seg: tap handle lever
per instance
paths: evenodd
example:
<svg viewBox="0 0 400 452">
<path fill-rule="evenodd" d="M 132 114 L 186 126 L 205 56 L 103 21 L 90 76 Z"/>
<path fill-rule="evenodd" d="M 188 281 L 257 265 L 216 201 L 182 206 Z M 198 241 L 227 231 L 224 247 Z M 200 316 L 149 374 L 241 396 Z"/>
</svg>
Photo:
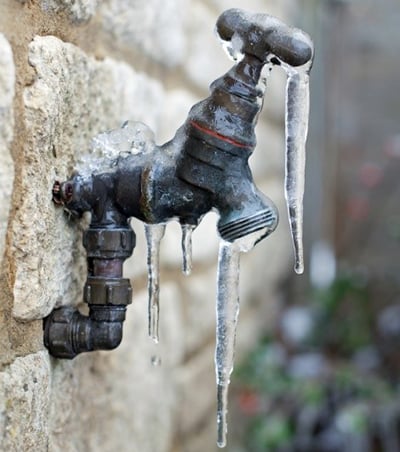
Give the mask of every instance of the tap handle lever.
<svg viewBox="0 0 400 452">
<path fill-rule="evenodd" d="M 238 9 L 229 9 L 219 16 L 216 26 L 216 30 L 220 38 L 234 47 L 237 52 L 252 55 L 263 61 L 267 61 L 268 57 L 274 56 L 287 65 L 294 67 L 302 66 L 311 60 L 313 55 L 313 47 L 312 42 L 308 35 L 302 31 L 298 29 L 290 27 L 276 18 L 267 14 L 256 13 L 252 13 Z"/>
</svg>

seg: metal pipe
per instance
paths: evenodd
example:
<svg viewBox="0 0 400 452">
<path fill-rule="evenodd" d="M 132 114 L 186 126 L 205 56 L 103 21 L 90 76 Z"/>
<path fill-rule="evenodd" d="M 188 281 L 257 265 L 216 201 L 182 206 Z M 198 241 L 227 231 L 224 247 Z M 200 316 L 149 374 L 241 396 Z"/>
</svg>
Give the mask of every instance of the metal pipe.
<svg viewBox="0 0 400 452">
<path fill-rule="evenodd" d="M 129 280 L 122 278 L 123 261 L 132 254 L 135 244 L 135 234 L 130 227 L 125 226 L 121 228 L 90 228 L 84 234 L 83 242 L 87 252 L 88 270 L 88 275 L 84 290 L 84 300 L 89 306 L 89 316 L 83 315 L 75 307 L 64 306 L 54 310 L 44 321 L 44 343 L 52 355 L 59 358 L 72 359 L 79 353 L 97 350 L 110 350 L 116 348 L 122 341 L 123 323 L 125 319 L 126 305 L 131 303 L 132 290 Z"/>
</svg>

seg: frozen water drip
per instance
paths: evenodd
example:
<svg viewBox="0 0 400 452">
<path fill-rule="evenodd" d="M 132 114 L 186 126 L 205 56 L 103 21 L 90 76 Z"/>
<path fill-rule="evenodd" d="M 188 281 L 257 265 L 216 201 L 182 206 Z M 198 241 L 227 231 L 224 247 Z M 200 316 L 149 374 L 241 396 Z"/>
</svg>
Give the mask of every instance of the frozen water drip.
<svg viewBox="0 0 400 452">
<path fill-rule="evenodd" d="M 157 367 L 161 366 L 162 362 L 161 357 L 157 355 L 153 355 L 151 358 L 151 363 L 153 367 Z"/>
<path fill-rule="evenodd" d="M 160 288 L 159 265 L 160 247 L 161 241 L 165 233 L 166 228 L 165 224 L 145 224 L 145 234 L 147 242 L 147 257 L 148 279 L 148 323 L 149 335 L 157 344 L 159 341 L 159 296 Z"/>
<path fill-rule="evenodd" d="M 182 257 L 183 255 L 182 270 L 183 274 L 187 275 L 191 275 L 192 265 L 192 234 L 196 226 L 188 224 L 181 224 L 182 232 L 182 238 L 181 242 L 182 248 Z"/>
<path fill-rule="evenodd" d="M 239 313 L 239 288 L 240 266 L 240 252 L 247 252 L 253 248 L 259 239 L 266 235 L 266 230 L 262 229 L 245 237 L 238 239 L 231 243 L 222 240 L 219 249 L 217 281 L 216 322 L 216 343 L 215 360 L 217 391 L 217 445 L 221 448 L 226 446 L 228 391 L 230 380 L 230 376 L 233 370 L 234 362 L 236 331 Z"/>
<path fill-rule="evenodd" d="M 286 156 L 285 181 L 285 194 L 287 205 L 291 232 L 295 256 L 295 264 L 294 269 L 296 273 L 301 274 L 304 270 L 303 243 L 303 202 L 305 179 L 306 144 L 308 129 L 309 107 L 309 72 L 311 65 L 311 61 L 300 68 L 295 68 L 282 64 L 287 73 L 285 126 Z"/>
<path fill-rule="evenodd" d="M 227 406 L 228 388 L 230 381 L 230 376 L 233 369 L 234 352 L 235 346 L 236 328 L 239 312 L 239 272 L 240 262 L 239 249 L 236 244 L 231 244 L 221 240 L 219 251 L 218 265 L 216 313 L 217 320 L 216 329 L 216 348 L 215 357 L 217 388 L 217 443 L 220 448 L 226 446 L 227 422 Z"/>
</svg>

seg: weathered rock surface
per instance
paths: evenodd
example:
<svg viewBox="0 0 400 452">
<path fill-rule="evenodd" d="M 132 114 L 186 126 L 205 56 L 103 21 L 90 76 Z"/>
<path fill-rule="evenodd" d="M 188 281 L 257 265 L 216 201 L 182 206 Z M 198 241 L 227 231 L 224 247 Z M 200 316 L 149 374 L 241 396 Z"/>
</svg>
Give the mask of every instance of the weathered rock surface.
<svg viewBox="0 0 400 452">
<path fill-rule="evenodd" d="M 14 123 L 13 114 L 13 105 L 15 77 L 15 70 L 11 48 L 4 36 L 0 34 L 0 195 L 1 199 L 0 208 L 0 256 L 3 256 L 6 231 L 7 227 L 8 218 L 14 173 L 14 166 L 10 151 L 10 147 L 13 136 L 13 127 Z"/>
<path fill-rule="evenodd" d="M 128 50 L 132 47 L 136 47 L 143 52 L 166 66 L 174 66 L 182 62 L 185 46 L 185 38 L 183 32 L 183 26 L 187 9 L 187 2 L 183 0 L 171 0 L 167 2 L 163 0 L 105 0 L 100 7 L 100 14 L 103 26 L 106 32 L 112 36 L 119 46 Z"/>
<path fill-rule="evenodd" d="M 26 452 L 34 450 L 39 452 L 47 450 L 48 438 L 48 427 L 49 405 L 51 388 L 50 381 L 50 364 L 47 352 L 40 352 L 24 357 L 18 358 L 4 371 L 0 373 L 0 451 L 17 451 Z"/>
<path fill-rule="evenodd" d="M 73 21 L 78 22 L 83 22 L 88 20 L 94 16 L 96 9 L 99 3 L 99 0 L 41 0 L 40 5 L 43 11 L 52 13 L 57 14 L 62 12 L 66 12 Z"/>
<path fill-rule="evenodd" d="M 162 97 L 162 90 L 159 84 L 136 73 L 125 64 L 110 60 L 99 62 L 88 56 L 79 49 L 54 37 L 36 37 L 30 45 L 29 62 L 37 73 L 35 83 L 24 90 L 25 122 L 27 136 L 18 175 L 18 209 L 11 225 L 12 239 L 11 264 L 16 275 L 13 283 L 14 299 L 14 316 L 19 319 L 27 320 L 42 318 L 50 312 L 55 305 L 74 304 L 80 301 L 84 278 L 84 264 L 81 235 L 75 221 L 69 221 L 62 209 L 56 208 L 51 201 L 51 189 L 55 180 L 64 180 L 69 177 L 79 156 L 86 152 L 91 138 L 99 132 L 118 126 L 126 119 L 142 119 L 155 129 L 157 122 L 157 103 Z"/>
</svg>

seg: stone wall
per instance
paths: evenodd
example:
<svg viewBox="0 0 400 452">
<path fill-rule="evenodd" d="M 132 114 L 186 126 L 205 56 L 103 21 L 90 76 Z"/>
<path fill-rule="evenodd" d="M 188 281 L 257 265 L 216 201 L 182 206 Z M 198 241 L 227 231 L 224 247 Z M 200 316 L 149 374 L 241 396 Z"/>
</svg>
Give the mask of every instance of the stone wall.
<svg viewBox="0 0 400 452">
<path fill-rule="evenodd" d="M 96 352 L 79 356 L 71 362 L 50 358 L 42 343 L 42 319 L 56 306 L 80 303 L 85 275 L 85 258 L 81 242 L 81 228 L 51 202 L 51 190 L 54 179 L 66 179 L 95 134 L 118 126 L 127 119 L 144 121 L 155 131 L 159 143 L 171 138 L 192 104 L 207 94 L 208 83 L 223 73 L 230 65 L 213 34 L 215 19 L 227 7 L 240 7 L 267 12 L 285 19 L 290 5 L 289 1 L 255 0 L 0 0 L 0 217 L 0 249 L 3 256 L 0 279 L 0 451 L 90 451 L 191 452 L 215 450 L 215 387 L 213 366 L 215 285 L 218 242 L 215 225 L 216 215 L 208 215 L 193 236 L 194 266 L 192 276 L 184 277 L 180 271 L 180 231 L 175 223 L 168 226 L 161 252 L 161 343 L 155 347 L 147 336 L 146 313 L 146 255 L 142 224 L 132 221 L 139 241 L 133 257 L 125 265 L 125 272 L 133 278 L 134 302 L 129 308 L 122 345 L 114 352 Z M 242 307 L 237 342 L 239 359 L 272 321 L 279 283 L 290 267 L 290 248 L 283 201 L 283 111 L 284 79 L 274 75 L 258 130 L 258 147 L 251 161 L 257 183 L 276 203 L 282 215 L 281 224 L 273 236 L 242 259 L 241 290 Z M 151 366 L 151 355 L 161 357 L 162 366 Z"/>
</svg>

